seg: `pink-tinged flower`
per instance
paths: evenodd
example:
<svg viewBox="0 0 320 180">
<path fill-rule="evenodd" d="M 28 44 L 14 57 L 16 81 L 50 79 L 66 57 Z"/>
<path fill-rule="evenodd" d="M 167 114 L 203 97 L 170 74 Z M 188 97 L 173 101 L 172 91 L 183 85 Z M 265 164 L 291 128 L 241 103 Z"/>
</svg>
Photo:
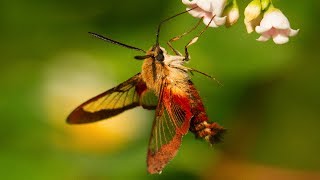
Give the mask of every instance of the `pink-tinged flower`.
<svg viewBox="0 0 320 180">
<path fill-rule="evenodd" d="M 289 41 L 289 37 L 294 36 L 298 34 L 299 30 L 300 29 L 296 30 L 291 29 L 289 20 L 287 18 L 279 9 L 272 7 L 270 7 L 265 13 L 263 18 L 258 27 L 257 25 L 255 29 L 257 33 L 261 34 L 261 36 L 256 40 L 261 41 L 266 41 L 270 39 L 272 37 L 274 42 L 277 44 L 283 44 L 288 42 Z"/>
<path fill-rule="evenodd" d="M 194 9 L 188 12 L 193 16 L 197 18 L 203 18 L 203 20 L 204 24 L 208 25 L 211 19 L 213 18 L 213 20 L 210 24 L 209 26 L 212 27 L 217 27 L 223 25 L 226 21 L 226 16 L 222 17 L 222 14 L 224 9 L 226 5 L 227 0 L 182 0 L 182 4 L 183 3 L 188 6 L 187 10 Z"/>
</svg>

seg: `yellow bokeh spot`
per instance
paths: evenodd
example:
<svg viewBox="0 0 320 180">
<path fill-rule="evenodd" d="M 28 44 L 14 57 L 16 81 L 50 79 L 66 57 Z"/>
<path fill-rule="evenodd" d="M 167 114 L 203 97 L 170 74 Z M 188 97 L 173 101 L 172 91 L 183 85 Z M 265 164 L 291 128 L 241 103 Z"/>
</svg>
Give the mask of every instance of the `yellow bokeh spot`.
<svg viewBox="0 0 320 180">
<path fill-rule="evenodd" d="M 144 124 L 144 119 L 141 115 L 141 110 L 129 110 L 107 120 L 98 121 L 100 122 L 78 125 L 71 125 L 66 123 L 66 118 L 71 111 L 85 101 L 105 91 L 102 87 L 106 87 L 113 88 L 115 83 L 110 83 L 111 79 L 110 76 L 106 76 L 102 73 L 99 65 L 93 66 L 95 60 L 89 59 L 85 59 L 83 55 L 72 54 L 54 61 L 57 64 L 50 64 L 47 71 L 44 90 L 44 106 L 47 111 L 48 122 L 53 126 L 53 132 L 49 136 L 55 146 L 68 149 L 72 151 L 93 152 L 111 152 L 123 147 L 131 140 L 142 134 L 141 128 Z M 82 64 L 82 66 L 75 67 L 74 64 Z M 71 60 L 75 59 L 76 63 Z M 100 89 L 104 90 L 98 91 Z"/>
</svg>

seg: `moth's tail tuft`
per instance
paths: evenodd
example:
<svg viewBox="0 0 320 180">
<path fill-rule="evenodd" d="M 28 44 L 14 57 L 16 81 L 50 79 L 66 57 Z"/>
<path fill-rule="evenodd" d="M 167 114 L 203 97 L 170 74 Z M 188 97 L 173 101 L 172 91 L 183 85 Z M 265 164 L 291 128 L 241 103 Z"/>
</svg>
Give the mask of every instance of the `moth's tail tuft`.
<svg viewBox="0 0 320 180">
<path fill-rule="evenodd" d="M 223 137 L 226 132 L 226 131 L 227 130 L 222 127 L 214 129 L 210 130 L 212 131 L 212 134 L 209 135 L 209 141 L 211 144 L 215 144 L 219 143 L 223 141 Z"/>
<path fill-rule="evenodd" d="M 226 129 L 225 129 L 217 123 L 213 122 L 214 123 L 209 123 L 206 121 L 204 121 L 200 123 L 195 125 L 190 128 L 190 131 L 194 133 L 198 139 L 199 138 L 204 139 L 210 143 L 211 145 L 216 144 L 223 141 L 223 137 L 226 131 Z"/>
</svg>

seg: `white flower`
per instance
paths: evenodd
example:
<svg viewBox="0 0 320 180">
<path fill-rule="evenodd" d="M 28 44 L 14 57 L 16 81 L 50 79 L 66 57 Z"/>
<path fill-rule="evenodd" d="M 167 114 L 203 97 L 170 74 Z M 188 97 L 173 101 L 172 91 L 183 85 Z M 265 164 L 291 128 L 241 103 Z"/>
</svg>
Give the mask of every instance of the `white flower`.
<svg viewBox="0 0 320 180">
<path fill-rule="evenodd" d="M 236 23 L 238 20 L 240 15 L 239 14 L 239 10 L 236 0 L 233 0 L 233 2 L 229 3 L 223 13 L 223 17 L 224 16 L 228 17 L 226 19 L 226 24 L 225 22 L 226 27 L 229 27 Z"/>
<path fill-rule="evenodd" d="M 258 25 L 261 20 L 261 4 L 260 0 L 254 0 L 250 2 L 245 9 L 244 13 L 245 17 L 244 22 L 246 26 L 247 32 L 249 33 L 253 32 L 255 27 Z"/>
<path fill-rule="evenodd" d="M 288 42 L 289 40 L 289 36 L 296 36 L 300 29 L 296 30 L 291 29 L 290 24 L 287 18 L 279 9 L 272 7 L 270 7 L 265 13 L 263 18 L 261 22 L 259 27 L 258 25 L 255 29 L 257 33 L 261 34 L 261 36 L 256 40 L 261 41 L 266 41 L 270 39 L 272 37 L 274 42 L 277 44 L 283 44 Z"/>
<path fill-rule="evenodd" d="M 199 18 L 203 18 L 203 21 L 207 26 L 212 18 L 213 18 L 213 20 L 210 24 L 209 26 L 212 27 L 217 27 L 223 25 L 226 21 L 226 16 L 222 17 L 222 14 L 224 9 L 226 5 L 227 0 L 182 0 L 183 3 L 188 6 L 187 10 L 194 8 L 196 8 L 188 12 L 195 17 Z"/>
</svg>

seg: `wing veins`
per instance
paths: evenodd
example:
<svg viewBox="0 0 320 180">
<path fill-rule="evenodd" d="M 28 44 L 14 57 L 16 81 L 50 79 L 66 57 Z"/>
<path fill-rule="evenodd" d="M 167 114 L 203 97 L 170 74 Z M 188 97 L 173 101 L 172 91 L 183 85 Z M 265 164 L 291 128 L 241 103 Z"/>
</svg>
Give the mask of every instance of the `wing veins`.
<svg viewBox="0 0 320 180">
<path fill-rule="evenodd" d="M 159 139 L 160 145 L 159 143 L 160 147 L 162 143 L 162 138 L 161 125 L 161 120 L 162 122 L 161 118 L 158 123 L 158 128 L 157 126 L 159 135 Z"/>
<path fill-rule="evenodd" d="M 129 91 L 126 91 L 126 94 L 124 100 L 123 98 L 123 102 L 122 106 L 124 107 L 127 99 L 127 97 L 129 93 Z"/>
<path fill-rule="evenodd" d="M 164 141 L 167 142 L 165 132 L 164 125 L 164 121 L 161 121 L 161 127 L 159 128 L 162 128 L 162 132 L 164 137 Z"/>
<path fill-rule="evenodd" d="M 95 107 L 97 110 L 99 106 L 100 107 L 103 103 L 104 105 L 104 103 L 111 95 L 112 94 L 107 94 L 109 95 L 104 96 L 102 102 L 101 100 L 100 104 Z"/>
<path fill-rule="evenodd" d="M 107 104 L 103 106 L 108 107 L 109 107 L 109 106 L 119 94 L 117 90 L 117 93 L 113 95 L 113 97 L 111 98 L 109 102 L 107 102 Z M 111 93 L 110 96 L 112 96 L 112 95 Z M 112 109 L 111 107 L 110 109 Z"/>
<path fill-rule="evenodd" d="M 158 145 L 158 132 L 157 131 L 158 121 L 156 122 L 155 135 L 155 143 L 156 147 L 155 148 L 157 152 L 159 148 Z"/>
<path fill-rule="evenodd" d="M 181 110 L 178 109 L 176 105 L 173 106 L 176 116 L 177 114 L 177 120 L 180 121 L 178 122 L 182 124 L 184 122 L 182 120 L 184 119 L 183 115 L 181 111 Z"/>
<path fill-rule="evenodd" d="M 119 96 L 117 100 L 116 99 L 114 104 L 112 108 L 112 109 L 116 109 L 115 108 L 121 98 L 123 94 L 123 92 L 121 92 L 120 91 Z"/>
</svg>

